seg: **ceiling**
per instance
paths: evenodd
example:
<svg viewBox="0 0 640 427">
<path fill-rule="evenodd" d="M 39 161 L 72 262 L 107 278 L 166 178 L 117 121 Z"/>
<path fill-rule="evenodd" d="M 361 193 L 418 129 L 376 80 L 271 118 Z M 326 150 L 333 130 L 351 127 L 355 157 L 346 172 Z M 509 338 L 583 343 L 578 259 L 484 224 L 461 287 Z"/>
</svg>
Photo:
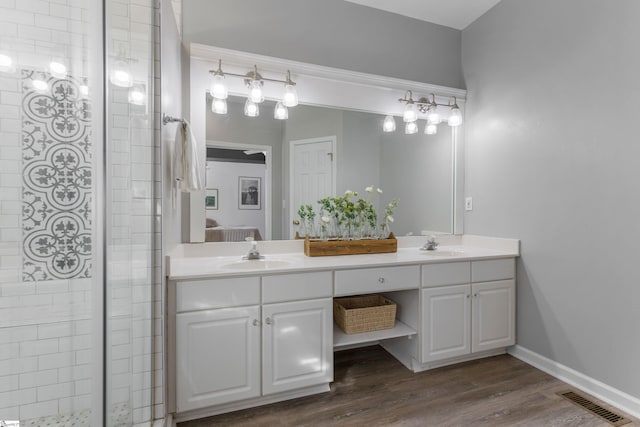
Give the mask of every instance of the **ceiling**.
<svg viewBox="0 0 640 427">
<path fill-rule="evenodd" d="M 344 0 L 354 3 L 410 17 L 416 19 L 434 23 L 460 30 L 465 28 L 483 14 L 497 4 L 501 0 L 395 0 L 391 1 L 387 0 Z"/>
</svg>

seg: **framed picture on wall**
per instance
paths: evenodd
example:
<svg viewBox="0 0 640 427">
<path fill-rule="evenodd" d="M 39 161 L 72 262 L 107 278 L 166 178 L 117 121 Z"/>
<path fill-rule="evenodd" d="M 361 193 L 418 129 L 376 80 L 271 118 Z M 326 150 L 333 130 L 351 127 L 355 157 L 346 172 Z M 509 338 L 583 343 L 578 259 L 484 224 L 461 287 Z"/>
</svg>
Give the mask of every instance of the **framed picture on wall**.
<svg viewBox="0 0 640 427">
<path fill-rule="evenodd" d="M 206 209 L 215 210 L 219 209 L 218 208 L 218 189 L 206 189 L 205 200 L 205 205 Z"/>
<path fill-rule="evenodd" d="M 238 185 L 239 191 L 239 209 L 250 210 L 261 210 L 261 177 L 246 177 L 240 176 Z"/>
</svg>

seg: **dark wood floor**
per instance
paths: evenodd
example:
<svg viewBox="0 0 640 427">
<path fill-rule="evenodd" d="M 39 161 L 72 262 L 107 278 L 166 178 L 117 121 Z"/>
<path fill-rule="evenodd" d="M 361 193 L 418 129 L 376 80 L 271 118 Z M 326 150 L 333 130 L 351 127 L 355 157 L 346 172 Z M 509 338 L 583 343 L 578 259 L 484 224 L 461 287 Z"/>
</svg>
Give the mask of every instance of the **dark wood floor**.
<svg viewBox="0 0 640 427">
<path fill-rule="evenodd" d="M 508 355 L 504 355 L 413 374 L 378 346 L 340 352 L 335 354 L 335 381 L 331 386 L 331 392 L 188 422 L 180 423 L 180 427 L 236 426 L 488 426 L 547 426 L 604 427 L 610 425 L 555 394 L 570 387 L 558 380 Z M 627 426 L 640 427 L 640 423 L 635 421 Z M 597 402 L 606 408 L 615 410 L 601 402 Z"/>
</svg>

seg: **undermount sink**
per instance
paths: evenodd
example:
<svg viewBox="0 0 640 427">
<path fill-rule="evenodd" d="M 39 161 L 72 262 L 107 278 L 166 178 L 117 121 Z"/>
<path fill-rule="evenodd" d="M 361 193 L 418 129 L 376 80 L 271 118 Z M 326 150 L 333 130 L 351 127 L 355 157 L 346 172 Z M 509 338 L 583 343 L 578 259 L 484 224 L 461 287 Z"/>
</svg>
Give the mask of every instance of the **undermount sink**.
<svg viewBox="0 0 640 427">
<path fill-rule="evenodd" d="M 268 268 L 280 268 L 290 266 L 291 264 L 289 261 L 276 259 L 262 258 L 263 259 L 252 260 L 244 259 L 221 265 L 220 268 L 224 269 L 235 270 L 267 269 Z"/>
<path fill-rule="evenodd" d="M 421 253 L 428 256 L 446 257 L 459 256 L 464 255 L 464 251 L 462 249 L 458 250 L 441 250 L 435 249 L 437 250 L 423 250 L 419 252 Z"/>
</svg>

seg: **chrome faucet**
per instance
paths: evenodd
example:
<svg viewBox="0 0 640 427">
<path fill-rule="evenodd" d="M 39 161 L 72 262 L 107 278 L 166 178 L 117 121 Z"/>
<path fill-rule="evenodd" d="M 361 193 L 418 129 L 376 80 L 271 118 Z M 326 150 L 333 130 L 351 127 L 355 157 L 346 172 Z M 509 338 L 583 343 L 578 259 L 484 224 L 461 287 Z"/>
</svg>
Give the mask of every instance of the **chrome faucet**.
<svg viewBox="0 0 640 427">
<path fill-rule="evenodd" d="M 262 259 L 265 257 L 260 255 L 260 253 L 257 248 L 257 242 L 254 240 L 250 240 L 251 246 L 251 248 L 247 254 L 247 255 L 243 256 L 242 259 L 251 260 L 255 260 Z"/>
<path fill-rule="evenodd" d="M 440 243 L 436 242 L 435 236 L 430 236 L 430 237 L 423 247 L 420 248 L 420 250 L 426 250 L 431 251 L 436 250 L 436 249 L 439 244 Z"/>
</svg>

